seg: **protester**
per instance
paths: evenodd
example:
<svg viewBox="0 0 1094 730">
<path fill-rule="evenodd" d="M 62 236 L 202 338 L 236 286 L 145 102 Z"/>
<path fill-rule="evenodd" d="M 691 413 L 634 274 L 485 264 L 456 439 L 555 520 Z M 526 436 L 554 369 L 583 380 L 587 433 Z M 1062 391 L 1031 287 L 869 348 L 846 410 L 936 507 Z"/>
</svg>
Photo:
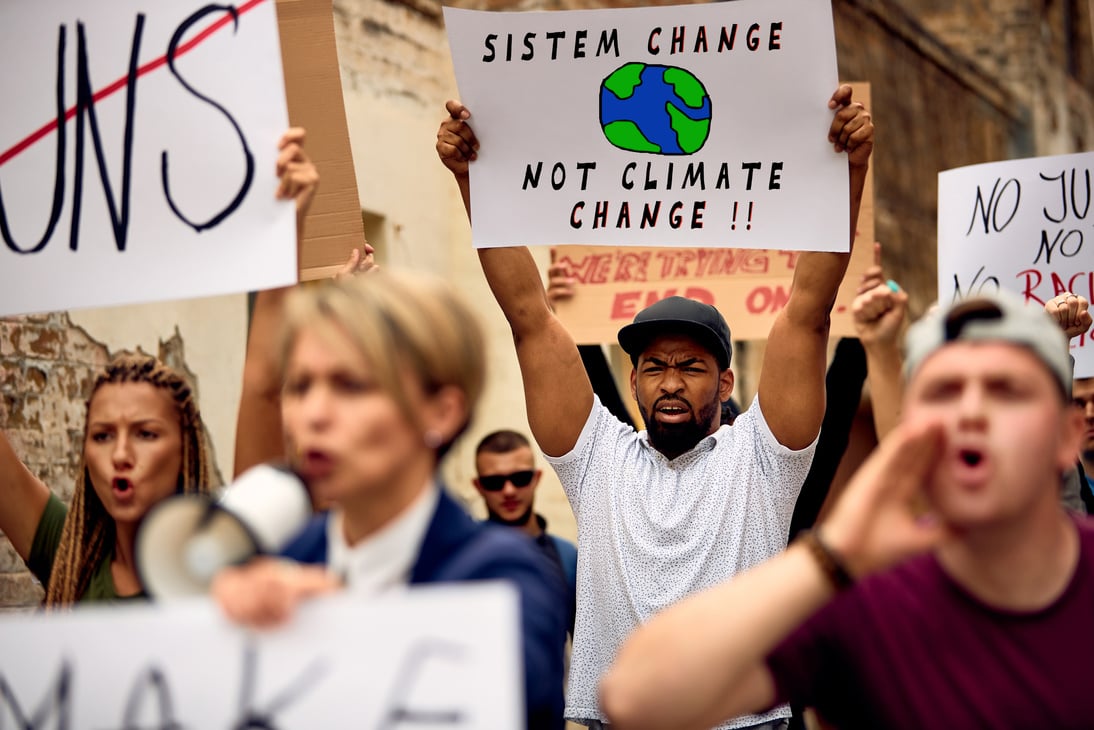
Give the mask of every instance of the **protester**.
<svg viewBox="0 0 1094 730">
<path fill-rule="evenodd" d="M 31 571 L 46 588 L 45 604 L 50 607 L 68 606 L 78 601 L 107 601 L 144 595 L 134 564 L 134 547 L 137 525 L 146 512 L 159 501 L 177 493 L 205 492 L 209 484 L 209 463 L 200 416 L 190 385 L 177 373 L 154 358 L 140 353 L 117 356 L 95 378 L 87 404 L 82 456 L 70 508 L 19 460 L 6 437 L 0 433 L 0 528 Z"/>
<path fill-rule="evenodd" d="M 529 425 L 539 446 L 558 473 L 579 523 L 578 599 L 566 716 L 595 728 L 605 719 L 596 702 L 596 685 L 624 638 L 638 625 L 686 595 L 719 582 L 783 549 L 795 500 L 810 463 L 824 408 L 824 380 L 829 314 L 850 254 L 809 252 L 799 257 L 788 302 L 771 329 L 755 402 L 730 427 L 720 428 L 721 407 L 733 391 L 729 327 L 714 307 L 674 296 L 640 312 L 618 337 L 636 367 L 630 386 L 648 430 L 638 433 L 616 420 L 596 399 L 574 341 L 549 308 L 535 260 L 525 247 L 479 249 L 485 276 L 512 329 L 525 387 Z M 827 139 L 849 156 L 853 232 L 874 137 L 870 116 L 843 85 L 828 102 L 835 115 Z M 456 177 L 468 214 L 471 204 L 468 164 L 477 157 L 478 142 L 469 124 L 470 111 L 451 100 L 437 135 L 437 154 Z M 767 714 L 736 720 L 731 727 L 751 726 L 789 716 L 785 706 Z"/>
<path fill-rule="evenodd" d="M 230 617 L 247 624 L 270 625 L 284 621 L 298 603 L 309 596 L 345 586 L 360 594 L 377 595 L 411 584 L 489 580 L 509 580 L 520 592 L 525 687 L 529 728 L 561 728 L 563 660 L 567 609 L 556 598 L 565 588 L 526 539 L 512 531 L 473 521 L 436 481 L 439 461 L 467 426 L 485 383 L 484 340 L 474 312 L 444 283 L 426 275 L 384 271 L 294 291 L 286 301 L 280 420 L 292 467 L 302 475 L 317 502 L 329 505 L 331 510 L 316 517 L 283 553 L 302 565 L 290 570 L 284 560 L 267 558 L 221 572 L 214 580 L 213 594 Z"/>
<path fill-rule="evenodd" d="M 1069 471 L 1065 476 L 1061 497 L 1064 504 L 1073 510 L 1090 514 L 1094 513 L 1094 483 L 1091 479 L 1094 465 L 1094 378 L 1078 378 L 1072 380 L 1072 399 L 1083 415 L 1085 422 L 1084 434 L 1081 441 L 1079 457 L 1075 469 Z M 1045 310 L 1064 332 L 1069 341 L 1089 334 L 1092 324 L 1092 318 L 1089 312 L 1089 303 L 1085 297 L 1068 292 L 1064 292 L 1047 301 L 1044 306 Z"/>
<path fill-rule="evenodd" d="M 471 481 L 482 498 L 491 522 L 521 530 L 530 538 L 562 579 L 568 589 L 560 599 L 569 610 L 569 627 L 572 632 L 575 608 L 576 590 L 577 550 L 573 543 L 547 532 L 547 520 L 534 509 L 535 494 L 543 472 L 537 468 L 529 440 L 517 431 L 499 429 L 482 438 L 475 450 L 476 477 Z"/>
<path fill-rule="evenodd" d="M 145 596 L 134 564 L 134 545 L 138 523 L 154 504 L 177 493 L 208 492 L 211 469 L 203 427 L 192 388 L 180 374 L 147 354 L 120 354 L 96 376 L 87 402 L 83 452 L 70 508 L 21 462 L 5 436 L 0 432 L 0 529 L 46 590 L 45 605 L 55 607 L 82 601 L 104 601 Z M 303 150 L 304 130 L 292 127 L 279 142 L 277 198 L 296 200 L 299 230 L 319 176 Z"/>
<path fill-rule="evenodd" d="M 815 706 L 823 719 L 841 728 L 1088 728 L 1094 707 L 1084 668 L 1094 649 L 1090 618 L 1094 610 L 1094 523 L 1063 510 L 1057 495 L 1060 474 L 1073 465 L 1083 420 L 1069 402 L 1070 371 L 1065 340 L 1044 314 L 1014 296 L 1001 294 L 971 299 L 932 313 L 911 328 L 906 339 L 907 388 L 901 424 L 861 468 L 827 520 L 780 555 L 722 585 L 673 606 L 634 633 L 601 686 L 601 700 L 614 728 L 699 728 L 788 699 Z M 915 510 L 925 499 L 930 506 L 927 514 Z"/>
<path fill-rule="evenodd" d="M 865 274 L 864 281 L 851 307 L 853 323 L 866 355 L 868 383 L 876 433 L 879 441 L 894 429 L 900 418 L 900 406 L 903 395 L 902 356 L 899 348 L 905 320 L 908 296 L 896 282 L 883 276 L 880 244 L 875 244 L 874 263 Z"/>
</svg>

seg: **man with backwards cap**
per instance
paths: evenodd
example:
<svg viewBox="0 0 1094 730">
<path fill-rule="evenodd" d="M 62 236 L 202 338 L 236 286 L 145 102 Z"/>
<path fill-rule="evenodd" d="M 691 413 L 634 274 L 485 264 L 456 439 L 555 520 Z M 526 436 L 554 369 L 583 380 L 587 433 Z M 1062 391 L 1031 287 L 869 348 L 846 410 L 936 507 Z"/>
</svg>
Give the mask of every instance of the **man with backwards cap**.
<svg viewBox="0 0 1094 730">
<path fill-rule="evenodd" d="M 780 555 L 722 585 L 672 607 L 633 633 L 600 686 L 605 712 L 619 728 L 700 728 L 724 718 L 789 700 L 816 707 L 824 719 L 841 728 L 1083 728 L 1092 726 L 1094 703 L 1087 668 L 1094 653 L 1094 521 L 1065 511 L 1057 495 L 1062 472 L 1072 467 L 1083 432 L 1082 416 L 1068 398 L 1071 374 L 1065 337 L 1040 308 L 1003 294 L 966 301 L 930 314 L 909 330 L 905 345 L 907 382 L 901 424 L 859 470 L 825 522 Z"/>
<path fill-rule="evenodd" d="M 829 315 L 850 254 L 808 251 L 799 256 L 788 301 L 771 328 L 755 402 L 730 426 L 720 424 L 721 406 L 733 393 L 730 329 L 716 308 L 676 296 L 643 309 L 618 337 L 636 367 L 630 385 L 648 430 L 639 432 L 619 422 L 596 399 L 573 339 L 549 307 L 536 263 L 526 247 L 479 249 L 483 271 L 512 329 L 524 383 L 529 424 L 536 441 L 559 476 L 578 521 L 577 611 L 565 717 L 596 728 L 606 719 L 597 704 L 596 685 L 627 635 L 657 612 L 692 593 L 715 584 L 783 549 L 797 494 L 808 472 L 824 410 L 824 383 Z M 873 126 L 868 112 L 852 99 L 850 86 L 841 86 L 828 102 L 835 115 L 827 137 L 838 152 L 848 152 L 852 239 L 873 141 Z M 458 102 L 450 101 L 435 144 L 442 162 L 454 173 L 470 214 L 469 162 L 475 159 L 478 142 L 468 122 L 471 113 Z M 724 727 L 782 726 L 791 712 L 784 706 L 762 715 L 736 719 Z"/>
</svg>

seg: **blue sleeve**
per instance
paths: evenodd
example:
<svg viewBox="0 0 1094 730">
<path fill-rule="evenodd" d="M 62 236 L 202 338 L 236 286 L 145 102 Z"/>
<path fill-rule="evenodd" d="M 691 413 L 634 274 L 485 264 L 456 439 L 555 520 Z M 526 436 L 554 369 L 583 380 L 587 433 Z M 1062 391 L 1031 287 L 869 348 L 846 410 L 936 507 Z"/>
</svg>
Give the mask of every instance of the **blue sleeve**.
<svg viewBox="0 0 1094 730">
<path fill-rule="evenodd" d="M 527 725 L 529 729 L 555 730 L 564 726 L 563 715 L 564 650 L 568 626 L 566 607 L 557 600 L 563 587 L 551 584 L 559 580 L 530 560 L 524 569 L 514 569 L 510 576 L 516 583 L 520 592 L 523 653 L 525 668 L 525 693 L 527 705 Z"/>
<path fill-rule="evenodd" d="M 566 578 L 572 593 L 576 596 L 577 556 L 577 550 L 574 544 L 564 539 L 552 536 L 560 557 Z"/>
<path fill-rule="evenodd" d="M 567 607 L 557 599 L 565 589 L 556 571 L 548 571 L 534 546 L 521 536 L 499 528 L 483 531 L 473 543 L 451 563 L 438 580 L 508 580 L 518 588 L 520 601 L 527 726 L 531 730 L 560 730 L 564 727 L 563 710 L 564 656 L 567 628 Z"/>
</svg>

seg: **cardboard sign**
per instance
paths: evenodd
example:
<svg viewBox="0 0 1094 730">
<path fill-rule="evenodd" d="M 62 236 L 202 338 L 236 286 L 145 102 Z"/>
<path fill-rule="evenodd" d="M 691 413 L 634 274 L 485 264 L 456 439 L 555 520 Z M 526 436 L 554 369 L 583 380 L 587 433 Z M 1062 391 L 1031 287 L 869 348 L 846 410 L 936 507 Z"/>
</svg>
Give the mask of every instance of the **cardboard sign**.
<svg viewBox="0 0 1094 730">
<path fill-rule="evenodd" d="M 201 728 L 209 730 L 240 728 L 365 728 L 371 730 L 424 725 L 477 730 L 509 730 L 523 725 L 523 676 L 518 619 L 519 601 L 515 588 L 502 582 L 470 585 L 419 587 L 395 596 L 366 599 L 347 594 L 305 602 L 287 627 L 253 633 L 228 623 L 211 601 L 199 600 L 173 604 L 79 608 L 69 613 L 0 617 L 0 726 L 87 728 Z"/>
<path fill-rule="evenodd" d="M 830 5 L 786 0 L 739 0 L 735 2 L 666 7 L 576 11 L 501 13 L 443 9 L 457 82 L 482 147 L 471 169 L 473 241 L 477 247 L 565 244 L 847 250 L 847 160 L 826 142 L 832 115 L 826 103 L 837 86 L 835 46 Z"/>
<path fill-rule="evenodd" d="M 632 320 L 637 311 L 665 297 L 679 294 L 715 305 L 728 320 L 734 340 L 761 340 L 767 337 L 776 316 L 788 299 L 797 253 L 773 250 L 690 248 L 667 248 L 651 249 L 565 246 L 557 248 L 557 260 L 568 265 L 576 280 L 573 297 L 556 304 L 556 312 L 579 344 L 615 343 L 618 330 Z M 856 336 L 850 311 L 862 273 L 873 263 L 874 222 L 873 169 L 867 175 L 851 259 L 832 312 L 831 337 Z M 852 82 L 854 98 L 871 108 L 869 83 Z"/>
<path fill-rule="evenodd" d="M 290 202 L 274 201 L 276 144 L 287 125 L 274 0 L 250 0 L 236 7 L 177 0 L 155 3 L 127 0 L 90 5 L 74 0 L 41 3 L 30 0 L 10 0 L 0 5 L 0 42 L 10 60 L 0 72 L 0 92 L 6 101 L 0 120 L 0 315 L 219 294 L 284 285 L 296 280 L 295 210 Z"/>
<path fill-rule="evenodd" d="M 975 165 L 939 173 L 938 252 L 938 287 L 940 304 L 946 305 L 960 298 L 1002 288 L 1023 294 L 1030 306 L 1043 307 L 1046 301 L 1066 291 L 1094 300 L 1094 210 L 1092 206 L 1094 166 L 1094 152 Z M 1094 377 L 1094 345 L 1089 332 L 1071 342 L 1076 377 Z"/>
<path fill-rule="evenodd" d="M 290 125 L 307 129 L 306 151 L 320 172 L 321 183 L 308 213 L 299 252 L 300 280 L 310 280 L 329 277 L 341 269 L 353 248 L 361 248 L 365 239 L 355 172 L 351 151 L 335 41 L 331 0 L 276 0 Z"/>
</svg>

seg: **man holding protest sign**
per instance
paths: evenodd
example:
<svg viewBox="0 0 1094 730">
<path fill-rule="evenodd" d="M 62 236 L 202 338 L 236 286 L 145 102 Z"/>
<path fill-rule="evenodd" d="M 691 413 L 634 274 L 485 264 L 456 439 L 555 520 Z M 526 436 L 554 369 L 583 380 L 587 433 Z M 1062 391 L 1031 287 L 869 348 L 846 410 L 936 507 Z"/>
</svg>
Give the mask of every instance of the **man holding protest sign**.
<svg viewBox="0 0 1094 730">
<path fill-rule="evenodd" d="M 788 301 L 771 330 L 755 402 L 730 426 L 721 426 L 720 411 L 733 389 L 729 327 L 715 308 L 682 298 L 666 299 L 640 312 L 620 333 L 620 343 L 636 363 L 630 386 L 649 429 L 638 433 L 615 420 L 596 400 L 574 341 L 549 307 L 534 259 L 526 248 L 479 249 L 484 273 L 512 329 L 525 386 L 529 423 L 536 441 L 558 473 L 579 524 L 578 603 L 566 716 L 597 728 L 605 719 L 596 700 L 596 685 L 625 638 L 646 619 L 689 594 L 717 583 L 783 550 L 797 493 L 808 471 L 824 410 L 824 383 L 829 313 L 850 254 L 812 251 L 800 255 Z M 870 115 L 842 85 L 828 101 L 834 116 L 827 138 L 839 152 L 848 151 L 852 233 L 875 135 Z M 453 173 L 470 214 L 469 163 L 476 158 L 479 143 L 468 123 L 470 111 L 453 100 L 438 133 L 437 152 Z M 739 718 L 725 727 L 747 727 L 788 717 L 786 706 L 761 715 Z"/>
</svg>

